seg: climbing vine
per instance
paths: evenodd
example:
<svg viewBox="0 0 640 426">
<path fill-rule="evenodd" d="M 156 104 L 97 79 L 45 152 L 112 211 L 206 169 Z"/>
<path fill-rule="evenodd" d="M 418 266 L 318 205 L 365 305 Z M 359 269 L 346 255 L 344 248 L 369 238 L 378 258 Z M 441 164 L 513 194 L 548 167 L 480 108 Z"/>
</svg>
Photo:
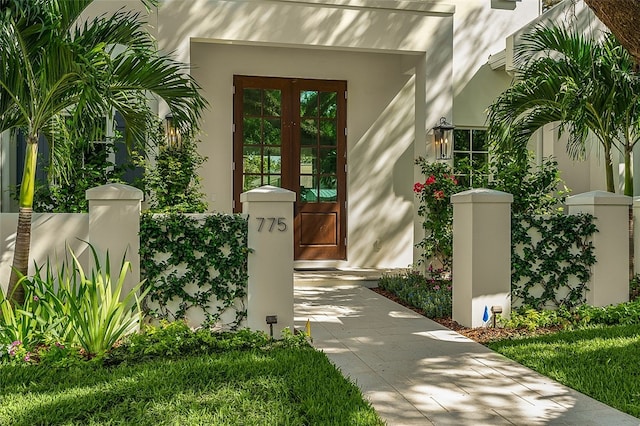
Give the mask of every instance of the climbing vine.
<svg viewBox="0 0 640 426">
<path fill-rule="evenodd" d="M 140 250 L 141 272 L 146 279 L 146 285 L 149 290 L 147 308 L 149 314 L 157 318 L 173 320 L 185 318 L 188 310 L 195 308 L 201 309 L 205 317 L 204 326 L 221 325 L 235 329 L 246 316 L 244 301 L 247 295 L 247 258 L 249 251 L 247 244 L 247 220 L 240 216 L 219 214 L 193 215 L 173 214 L 143 214 L 141 218 L 140 231 L 141 246 Z M 235 311 L 235 319 L 229 323 L 222 324 L 226 312 L 231 309 Z M 152 303 L 158 306 L 154 309 L 150 307 Z"/>
<path fill-rule="evenodd" d="M 591 214 L 571 215 L 553 214 L 548 216 L 522 215 L 512 215 L 512 300 L 537 309 L 559 307 L 574 308 L 585 303 L 587 287 L 591 274 L 591 268 L 596 262 L 593 245 L 589 238 L 597 231 Z"/>
<path fill-rule="evenodd" d="M 591 268 L 596 262 L 593 245 L 589 238 L 597 231 L 592 215 L 565 215 L 560 208 L 568 191 L 559 177 L 557 162 L 551 158 L 546 158 L 538 165 L 533 164 L 531 154 L 518 155 L 509 151 L 498 151 L 493 156 L 492 163 L 483 186 L 513 194 L 512 215 L 512 298 L 515 303 L 538 309 L 556 307 L 574 308 L 586 302 L 587 286 L 591 276 Z M 418 214 L 423 217 L 424 239 L 416 245 L 424 250 L 422 254 L 424 260 L 438 260 L 441 267 L 428 269 L 432 276 L 448 276 L 452 262 L 452 223 L 453 209 L 449 199 L 451 195 L 465 189 L 457 180 L 449 166 L 442 163 L 430 163 L 419 157 L 416 162 L 427 180 L 414 184 L 414 190 L 420 202 Z"/>
</svg>

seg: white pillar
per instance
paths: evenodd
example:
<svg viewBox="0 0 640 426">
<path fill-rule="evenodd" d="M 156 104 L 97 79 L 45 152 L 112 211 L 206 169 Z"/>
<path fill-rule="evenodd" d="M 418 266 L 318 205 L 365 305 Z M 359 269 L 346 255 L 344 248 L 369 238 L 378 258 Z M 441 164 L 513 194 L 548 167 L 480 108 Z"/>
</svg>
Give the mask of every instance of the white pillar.
<svg viewBox="0 0 640 426">
<path fill-rule="evenodd" d="M 465 327 L 478 327 L 486 325 L 491 321 L 492 307 L 497 306 L 501 307 L 503 316 L 509 316 L 511 308 L 511 214 L 510 209 L 513 198 L 512 194 L 486 189 L 473 189 L 456 194 L 451 197 L 453 209 L 453 319 Z"/>
<path fill-rule="evenodd" d="M 634 274 L 640 274 L 640 197 L 633 197 L 633 232 L 634 238 L 633 242 L 634 256 Z"/>
<path fill-rule="evenodd" d="M 605 306 L 629 301 L 629 227 L 628 223 L 629 207 L 632 203 L 632 197 L 601 191 L 592 191 L 567 198 L 568 213 L 572 215 L 580 213 L 588 213 L 595 217 L 595 224 L 598 230 L 592 238 L 596 263 L 592 268 L 592 274 L 586 295 L 588 304 L 595 306 Z"/>
<path fill-rule="evenodd" d="M 117 280 L 123 257 L 126 252 L 126 258 L 131 264 L 131 269 L 128 273 L 123 288 L 123 294 L 127 293 L 140 282 L 140 258 L 139 254 L 140 244 L 139 232 L 140 226 L 141 201 L 143 197 L 142 191 L 131 186 L 120 184 L 108 184 L 86 190 L 86 198 L 89 202 L 89 241 L 96 250 L 102 267 L 104 267 L 105 255 L 108 250 L 111 266 L 112 279 Z M 93 265 L 91 260 L 89 264 Z"/>
<path fill-rule="evenodd" d="M 293 264 L 294 253 L 293 206 L 297 195 L 291 191 L 271 186 L 264 186 L 241 194 L 240 200 L 243 204 L 243 213 L 248 214 L 248 245 L 251 250 L 248 261 L 248 272 L 249 278 L 248 287 L 247 324 L 250 329 L 270 333 L 270 327 L 267 323 L 267 317 L 277 316 L 277 323 L 273 325 L 273 336 L 277 338 L 281 337 L 282 330 L 288 327 L 292 332 L 294 327 Z"/>
</svg>

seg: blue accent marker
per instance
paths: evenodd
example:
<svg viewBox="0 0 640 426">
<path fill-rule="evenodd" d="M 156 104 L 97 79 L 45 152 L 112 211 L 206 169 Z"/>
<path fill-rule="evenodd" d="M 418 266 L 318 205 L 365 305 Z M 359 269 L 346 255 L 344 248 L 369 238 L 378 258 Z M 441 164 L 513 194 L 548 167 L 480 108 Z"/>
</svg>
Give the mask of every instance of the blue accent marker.
<svg viewBox="0 0 640 426">
<path fill-rule="evenodd" d="M 483 322 L 487 322 L 489 319 L 489 315 L 488 308 L 489 307 L 485 306 L 483 317 Z"/>
</svg>

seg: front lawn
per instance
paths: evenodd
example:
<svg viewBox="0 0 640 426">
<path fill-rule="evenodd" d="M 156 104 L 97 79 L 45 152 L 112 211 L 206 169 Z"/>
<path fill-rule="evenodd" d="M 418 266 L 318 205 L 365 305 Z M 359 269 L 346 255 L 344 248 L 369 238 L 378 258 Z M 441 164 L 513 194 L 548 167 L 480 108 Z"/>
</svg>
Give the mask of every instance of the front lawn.
<svg viewBox="0 0 640 426">
<path fill-rule="evenodd" d="M 636 417 L 640 417 L 640 325 L 616 326 L 603 326 L 585 329 L 569 330 L 543 336 L 499 341 L 486 344 L 492 349 L 540 373 L 609 405 Z"/>
<path fill-rule="evenodd" d="M 345 379 L 323 354 L 306 345 L 294 347 L 278 347 L 244 350 L 231 350 L 209 354 L 193 354 L 183 357 L 155 358 L 140 362 L 124 362 L 112 367 L 96 362 L 78 362 L 69 367 L 47 365 L 9 364 L 0 365 L 0 425 L 64 424 L 69 425 L 106 425 L 125 424 L 148 425 L 301 425 L 308 424 L 381 425 L 382 421 L 368 403 L 364 401 L 357 387 Z"/>
</svg>

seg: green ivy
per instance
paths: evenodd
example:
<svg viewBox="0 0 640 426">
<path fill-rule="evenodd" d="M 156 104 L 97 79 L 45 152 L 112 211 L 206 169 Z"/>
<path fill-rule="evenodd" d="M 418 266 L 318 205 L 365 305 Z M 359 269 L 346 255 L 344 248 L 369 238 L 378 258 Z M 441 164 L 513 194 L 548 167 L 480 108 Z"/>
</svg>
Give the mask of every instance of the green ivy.
<svg viewBox="0 0 640 426">
<path fill-rule="evenodd" d="M 593 245 L 589 238 L 597 231 L 592 216 L 587 214 L 571 215 L 553 214 L 549 216 L 539 216 L 527 214 L 512 215 L 512 300 L 519 299 L 524 305 L 539 309 L 554 307 L 565 307 L 571 309 L 586 302 L 587 285 L 591 276 L 591 268 L 596 262 Z M 538 234 L 540 238 L 532 238 L 532 234 Z"/>
<path fill-rule="evenodd" d="M 590 237 L 597 231 L 592 217 L 587 215 L 567 216 L 557 207 L 563 203 L 568 190 L 559 177 L 557 162 L 551 158 L 546 158 L 539 164 L 533 164 L 533 155 L 508 151 L 495 151 L 487 175 L 492 177 L 482 182 L 483 186 L 513 194 L 512 215 L 512 298 L 524 305 L 539 309 L 551 306 L 572 308 L 584 303 L 592 266 L 596 261 Z M 448 165 L 441 163 L 429 163 L 423 157 L 416 160 L 427 180 L 416 183 L 413 189 L 420 201 L 418 212 L 424 219 L 425 238 L 416 245 L 423 249 L 423 259 L 438 259 L 441 268 L 429 267 L 428 271 L 434 277 L 449 276 L 452 257 L 452 230 L 453 208 L 450 202 L 450 196 L 464 189 L 457 181 Z M 532 234 L 538 234 L 539 238 L 531 239 Z"/>
<path fill-rule="evenodd" d="M 247 243 L 248 233 L 247 221 L 242 216 L 221 214 L 191 215 L 173 213 L 169 214 L 142 214 L 140 228 L 141 249 L 140 247 L 141 274 L 146 278 L 146 285 L 149 290 L 148 299 L 158 304 L 159 308 L 148 313 L 160 319 L 176 320 L 185 318 L 187 310 L 191 308 L 199 308 L 204 312 L 206 320 L 204 326 L 220 325 L 222 314 L 231 309 L 236 310 L 235 319 L 231 324 L 222 324 L 235 330 L 246 316 L 244 301 L 247 295 L 248 272 L 247 261 L 249 251 Z M 179 300 L 179 308 L 174 312 L 169 311 L 168 302 Z M 186 287 L 195 284 L 198 289 L 194 295 L 186 291 Z"/>
</svg>

